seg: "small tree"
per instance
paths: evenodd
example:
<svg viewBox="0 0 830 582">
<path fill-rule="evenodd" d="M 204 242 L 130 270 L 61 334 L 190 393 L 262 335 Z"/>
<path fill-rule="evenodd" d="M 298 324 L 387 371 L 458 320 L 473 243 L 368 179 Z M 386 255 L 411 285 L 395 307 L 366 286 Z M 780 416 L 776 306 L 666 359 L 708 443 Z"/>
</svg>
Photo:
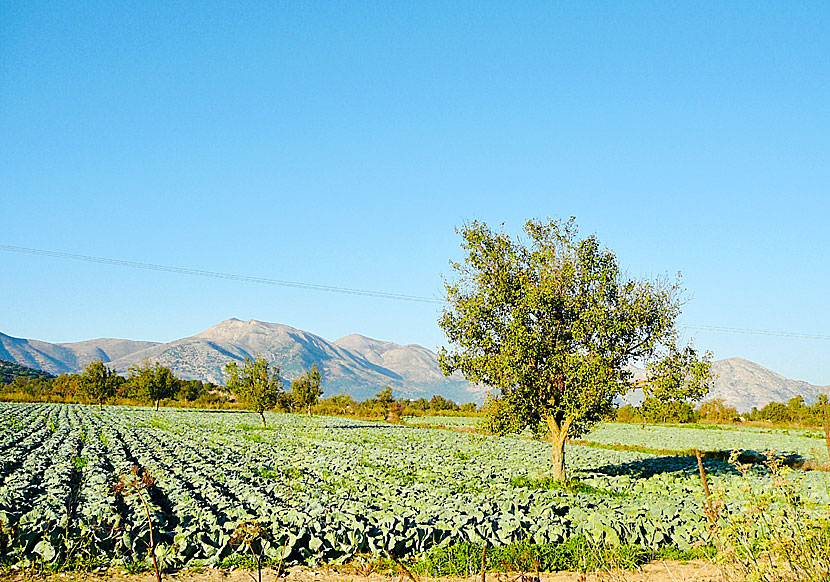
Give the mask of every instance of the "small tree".
<svg viewBox="0 0 830 582">
<path fill-rule="evenodd" d="M 54 395 L 62 401 L 65 402 L 75 397 L 82 390 L 79 376 L 65 374 L 61 374 L 52 381 L 52 391 Z"/>
<path fill-rule="evenodd" d="M 491 430 L 500 434 L 530 428 L 537 434 L 548 429 L 552 440 L 553 479 L 565 480 L 565 440 L 578 437 L 614 412 L 614 399 L 633 388 L 631 364 L 665 361 L 649 368 L 649 381 L 662 391 L 685 395 L 696 386 L 708 389 L 708 364 L 701 364 L 693 348 L 677 349 L 675 323 L 680 311 L 679 283 L 630 279 L 622 274 L 615 255 L 592 236 L 579 240 L 574 221 L 528 221 L 524 227 L 528 242 L 492 230 L 483 223 L 474 222 L 459 230 L 466 255 L 463 263 L 451 263 L 459 279 L 445 283 L 448 305 L 439 321 L 452 347 L 441 349 L 438 360 L 445 375 L 460 370 L 469 381 L 493 386 L 501 391 L 496 402 L 489 405 Z"/>
<path fill-rule="evenodd" d="M 309 416 L 311 416 L 311 407 L 317 404 L 318 400 L 323 393 L 321 386 L 321 375 L 314 363 L 311 369 L 292 382 L 291 386 L 293 394 L 294 403 L 299 407 L 305 408 Z"/>
<path fill-rule="evenodd" d="M 171 370 L 157 362 L 152 367 L 148 362 L 144 362 L 141 366 L 137 365 L 132 366 L 129 371 L 130 375 L 129 381 L 135 389 L 139 398 L 155 405 L 157 411 L 162 399 L 172 398 L 176 395 L 180 383 Z"/>
<path fill-rule="evenodd" d="M 94 402 L 99 403 L 99 409 L 102 409 L 103 403 L 113 397 L 119 385 L 118 376 L 104 364 L 101 360 L 97 360 L 90 363 L 85 367 L 81 375 L 80 381 L 86 395 Z"/>
<path fill-rule="evenodd" d="M 705 420 L 716 423 L 732 423 L 738 416 L 737 410 L 733 407 L 727 406 L 722 398 L 703 401 L 697 411 L 698 415 L 701 420 Z M 786 411 L 785 405 L 778 403 L 772 403 L 777 404 Z"/>
<path fill-rule="evenodd" d="M 263 357 L 256 357 L 255 360 L 246 357 L 241 367 L 235 362 L 228 362 L 225 367 L 225 372 L 228 377 L 227 388 L 235 393 L 247 405 L 260 415 L 263 427 L 267 426 L 264 412 L 273 408 L 278 402 L 281 394 L 284 394 L 283 387 L 283 382 L 280 376 L 280 368 L 276 365 L 269 365 Z"/>
</svg>

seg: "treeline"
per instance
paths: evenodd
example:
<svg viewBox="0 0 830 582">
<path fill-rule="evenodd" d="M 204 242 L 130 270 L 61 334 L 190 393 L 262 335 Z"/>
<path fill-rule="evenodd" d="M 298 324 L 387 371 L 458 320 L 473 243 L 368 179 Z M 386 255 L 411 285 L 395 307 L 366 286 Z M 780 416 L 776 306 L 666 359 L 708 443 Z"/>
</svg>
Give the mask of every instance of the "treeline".
<svg viewBox="0 0 830 582">
<path fill-rule="evenodd" d="M 0 369 L 9 371 L 0 384 L 0 401 L 10 401 L 97 404 L 151 405 L 157 407 L 164 405 L 200 408 L 241 408 L 252 404 L 259 409 L 257 395 L 240 385 L 234 390 L 208 382 L 178 379 L 165 365 L 147 363 L 131 367 L 126 377 L 116 374 L 100 361 L 92 362 L 79 374 L 63 374 L 56 377 L 46 373 L 0 359 Z M 405 416 L 417 416 L 463 414 L 477 414 L 477 409 L 474 403 L 460 405 L 439 395 L 415 400 L 394 397 L 391 388 L 387 387 L 374 396 L 362 401 L 357 401 L 347 394 L 339 394 L 321 399 L 320 375 L 313 369 L 291 383 L 290 390 L 285 390 L 280 381 L 270 397 L 263 402 L 262 409 L 271 411 L 348 416 L 396 421 Z"/>
<path fill-rule="evenodd" d="M 639 406 L 626 405 L 619 408 L 616 414 L 616 421 L 634 423 L 706 423 L 725 424 L 747 422 L 754 422 L 770 424 L 776 426 L 801 427 L 813 428 L 826 426 L 830 420 L 830 402 L 826 395 L 820 395 L 816 403 L 808 406 L 802 396 L 792 398 L 786 402 L 771 402 L 761 408 L 753 407 L 750 412 L 741 414 L 733 407 L 726 405 L 723 399 L 712 399 L 704 401 L 695 409 L 690 403 L 673 403 L 668 406 L 647 399 Z"/>
<path fill-rule="evenodd" d="M 232 399 L 217 386 L 209 382 L 177 379 L 167 367 L 146 364 L 132 367 L 127 377 L 116 374 L 107 368 L 101 361 L 90 363 L 81 374 L 62 374 L 56 377 L 45 373 L 33 374 L 24 371 L 40 372 L 15 364 L 19 369 L 9 377 L 4 377 L 0 385 L 0 400 L 9 401 L 98 404 L 108 403 L 125 404 L 149 404 L 157 406 L 164 401 L 186 406 L 211 408 L 224 407 L 232 403 Z M 0 361 L 0 365 L 9 370 L 8 362 Z"/>
<path fill-rule="evenodd" d="M 321 399 L 313 408 L 314 413 L 341 416 L 353 416 L 363 418 L 385 419 L 394 422 L 399 422 L 402 417 L 413 416 L 424 416 L 460 414 L 475 414 L 479 411 L 474 403 L 458 404 L 439 395 L 434 395 L 431 399 L 421 398 L 416 400 L 402 399 L 395 399 L 390 388 L 387 387 L 376 395 L 363 401 L 355 401 L 349 394 L 340 394 Z"/>
</svg>

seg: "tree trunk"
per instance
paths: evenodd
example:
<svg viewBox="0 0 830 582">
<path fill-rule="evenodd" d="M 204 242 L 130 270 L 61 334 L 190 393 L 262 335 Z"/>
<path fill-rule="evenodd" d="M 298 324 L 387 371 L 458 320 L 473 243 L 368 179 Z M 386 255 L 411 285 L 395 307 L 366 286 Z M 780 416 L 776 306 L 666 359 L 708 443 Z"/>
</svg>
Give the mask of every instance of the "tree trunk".
<svg viewBox="0 0 830 582">
<path fill-rule="evenodd" d="M 565 446 L 566 434 L 561 434 L 559 435 L 553 435 L 553 439 L 551 454 L 552 466 L 552 478 L 556 481 L 563 482 L 567 480 L 565 465 Z"/>
<path fill-rule="evenodd" d="M 265 428 L 267 427 L 266 422 L 265 415 L 264 417 L 264 412 L 261 412 L 259 413 L 261 418 L 263 428 Z"/>
<path fill-rule="evenodd" d="M 156 400 L 155 407 L 156 411 L 158 411 L 159 410 L 160 400 Z"/>
<path fill-rule="evenodd" d="M 549 416 L 546 421 L 551 432 L 552 448 L 551 454 L 552 466 L 552 473 L 551 477 L 556 481 L 563 482 L 567 480 L 565 465 L 565 445 L 572 420 L 569 418 L 560 424 L 555 418 Z"/>
</svg>

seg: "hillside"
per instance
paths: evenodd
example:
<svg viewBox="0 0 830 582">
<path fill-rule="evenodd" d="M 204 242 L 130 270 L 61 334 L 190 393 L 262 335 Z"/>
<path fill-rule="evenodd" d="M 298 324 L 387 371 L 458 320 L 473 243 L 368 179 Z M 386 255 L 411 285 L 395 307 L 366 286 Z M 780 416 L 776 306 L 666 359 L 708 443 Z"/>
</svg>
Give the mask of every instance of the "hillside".
<svg viewBox="0 0 830 582">
<path fill-rule="evenodd" d="M 410 398 L 431 397 L 435 393 L 458 402 L 483 402 L 485 391 L 457 376 L 446 378 L 439 371 L 435 352 L 416 345 L 404 346 L 360 336 L 347 336 L 334 343 L 312 333 L 281 324 L 249 320 L 228 319 L 196 335 L 166 343 L 134 342 L 127 340 L 94 340 L 69 344 L 53 344 L 4 336 L 0 337 L 10 359 L 56 373 L 77 372 L 92 359 L 101 359 L 123 375 L 131 365 L 145 361 L 157 362 L 169 367 L 181 378 L 224 383 L 224 366 L 228 361 L 263 356 L 270 362 L 280 366 L 283 377 L 289 381 L 316 364 L 323 374 L 325 395 L 347 392 L 357 399 L 366 399 L 389 385 L 397 396 Z"/>
<path fill-rule="evenodd" d="M 137 341 L 120 339 L 102 338 L 72 343 L 52 343 L 35 340 L 16 338 L 0 333 L 0 359 L 15 362 L 22 365 L 48 372 L 52 374 L 73 373 L 80 371 L 89 362 L 96 360 L 108 362 L 156 344 L 156 342 Z"/>
<path fill-rule="evenodd" d="M 250 320 L 229 319 L 192 336 L 165 343 L 112 339 L 101 339 L 59 344 L 16 338 L 0 333 L 0 358 L 56 374 L 79 371 L 90 361 L 100 359 L 124 375 L 130 366 L 145 361 L 158 362 L 169 367 L 181 378 L 223 383 L 225 362 L 263 355 L 269 362 L 280 366 L 283 377 L 289 381 L 316 363 L 323 375 L 325 395 L 347 392 L 357 399 L 366 399 L 389 385 L 397 396 L 409 398 L 430 397 L 437 394 L 458 402 L 483 402 L 486 392 L 485 387 L 472 385 L 459 376 L 445 377 L 440 373 L 435 352 L 418 345 L 402 345 L 355 334 L 348 335 L 331 342 L 310 332 L 281 324 Z M 713 363 L 714 386 L 708 398 L 720 398 L 741 412 L 763 406 L 771 401 L 784 401 L 801 394 L 809 402 L 814 402 L 819 393 L 830 393 L 830 386 L 815 386 L 802 381 L 788 379 L 756 363 L 740 358 L 728 358 Z M 624 400 L 636 404 L 643 396 L 635 392 Z"/>
<path fill-rule="evenodd" d="M 39 378 L 48 379 L 54 376 L 41 370 L 35 369 L 5 360 L 0 360 L 0 384 L 7 384 L 12 382 L 15 378 L 20 377 L 28 379 L 35 379 Z"/>
<path fill-rule="evenodd" d="M 711 372 L 715 378 L 714 387 L 707 398 L 722 398 L 727 405 L 735 407 L 739 412 L 747 412 L 754 406 L 760 408 L 772 401 L 785 402 L 796 396 L 804 396 L 806 403 L 815 403 L 819 394 L 830 394 L 830 386 L 815 386 L 803 381 L 789 379 L 752 361 L 737 357 L 714 361 Z"/>
</svg>

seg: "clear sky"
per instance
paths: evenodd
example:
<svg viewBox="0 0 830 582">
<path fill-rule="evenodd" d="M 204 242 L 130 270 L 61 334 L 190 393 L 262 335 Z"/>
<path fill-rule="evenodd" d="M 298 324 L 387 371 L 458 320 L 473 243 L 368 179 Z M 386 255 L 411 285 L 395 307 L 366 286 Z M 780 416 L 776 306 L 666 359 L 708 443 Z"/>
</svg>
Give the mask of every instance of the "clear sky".
<svg viewBox="0 0 830 582">
<path fill-rule="evenodd" d="M 439 297 L 450 259 L 461 256 L 455 227 L 476 218 L 517 232 L 528 217 L 575 216 L 583 234 L 595 233 L 636 277 L 682 272 L 689 298 L 682 319 L 685 324 L 830 335 L 830 5 L 824 2 L 428 3 L 333 2 L 329 3 L 81 2 L 26 3 L 0 2 L 0 244 L 317 284 Z M 0 251 L 0 331 L 13 336 L 63 342 L 106 337 L 167 341 L 193 334 L 229 317 L 280 322 L 332 339 L 351 333 L 435 348 L 444 338 L 436 323 L 439 306 L 204 278 Z M 830 341 L 690 330 L 697 346 L 722 357 L 745 356 L 789 377 L 830 385 Z"/>
</svg>

